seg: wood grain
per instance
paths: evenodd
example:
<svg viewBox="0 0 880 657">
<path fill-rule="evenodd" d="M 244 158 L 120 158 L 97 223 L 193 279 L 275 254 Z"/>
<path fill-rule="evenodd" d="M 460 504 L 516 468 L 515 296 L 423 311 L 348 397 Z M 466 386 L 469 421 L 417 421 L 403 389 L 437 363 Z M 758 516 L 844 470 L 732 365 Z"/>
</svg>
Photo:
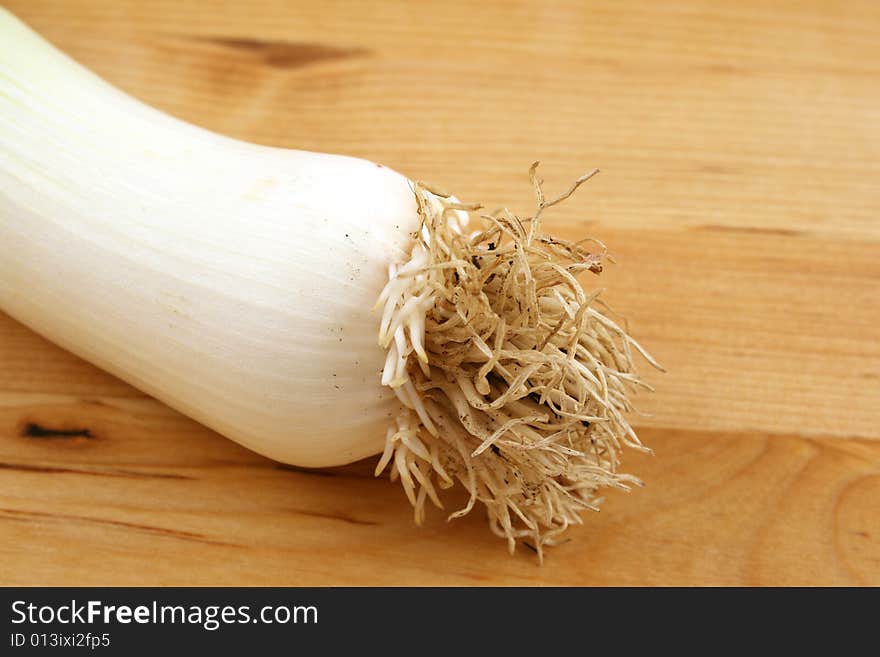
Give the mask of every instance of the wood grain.
<svg viewBox="0 0 880 657">
<path fill-rule="evenodd" d="M 880 5 L 874 2 L 600 2 L 292 3 L 281 0 L 241 3 L 114 0 L 6 0 L 7 7 L 81 62 L 129 92 L 184 119 L 230 135 L 264 143 L 367 157 L 455 191 L 459 197 L 526 211 L 531 204 L 525 169 L 539 158 L 551 191 L 596 165 L 604 172 L 547 218 L 551 228 L 569 236 L 589 234 L 605 241 L 621 262 L 601 279 L 607 299 L 670 372 L 651 377 L 659 392 L 641 399 L 640 434 L 657 456 L 627 455 L 625 466 L 647 480 L 646 489 L 616 493 L 538 567 L 527 548 L 510 558 L 477 513 L 448 525 L 437 511 L 418 529 L 400 489 L 371 476 L 372 462 L 316 473 L 283 467 L 244 450 L 41 339 L 4 315 L 0 320 L 0 584 L 722 584 L 880 584 L 880 126 Z"/>
</svg>

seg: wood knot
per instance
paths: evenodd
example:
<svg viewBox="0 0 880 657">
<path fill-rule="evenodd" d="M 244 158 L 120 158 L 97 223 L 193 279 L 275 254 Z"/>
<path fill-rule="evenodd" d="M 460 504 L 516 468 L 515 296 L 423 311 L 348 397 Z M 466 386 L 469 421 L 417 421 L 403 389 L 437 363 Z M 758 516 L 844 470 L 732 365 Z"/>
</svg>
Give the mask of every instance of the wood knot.
<svg viewBox="0 0 880 657">
<path fill-rule="evenodd" d="M 96 437 L 89 428 L 52 428 L 44 426 L 35 422 L 28 422 L 22 427 L 21 434 L 24 437 L 38 439 L 65 439 L 76 438 L 95 439 Z"/>
</svg>

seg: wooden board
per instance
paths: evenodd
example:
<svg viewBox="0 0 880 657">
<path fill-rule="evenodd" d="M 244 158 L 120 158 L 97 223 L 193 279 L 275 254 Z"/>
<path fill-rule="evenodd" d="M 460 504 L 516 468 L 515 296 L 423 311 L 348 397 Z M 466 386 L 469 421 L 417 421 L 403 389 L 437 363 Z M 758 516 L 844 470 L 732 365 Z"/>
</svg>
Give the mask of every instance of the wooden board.
<svg viewBox="0 0 880 657">
<path fill-rule="evenodd" d="M 641 399 L 640 434 L 656 456 L 628 455 L 624 465 L 648 482 L 642 491 L 609 494 L 602 513 L 590 515 L 540 567 L 526 548 L 510 558 L 478 513 L 449 525 L 438 511 L 419 529 L 399 487 L 371 476 L 372 461 L 324 472 L 296 471 L 250 453 L 48 343 L 0 314 L 0 579 L 1 584 L 441 584 L 681 584 L 685 585 L 880 584 L 880 38 L 880 3 L 872 2 L 596 2 L 295 2 L 264 0 L 244 3 L 117 0 L 7 0 L 6 6 L 67 52 L 125 90 L 177 116 L 232 136 L 269 144 L 363 156 L 451 189 L 461 198 L 526 211 L 532 202 L 526 167 L 541 158 L 549 192 L 594 166 L 603 172 L 572 200 L 548 214 L 548 226 L 568 236 L 588 234 L 606 241 L 621 263 L 603 276 L 607 300 L 629 319 L 632 331 L 670 369 L 667 375 L 648 374 L 659 392 Z"/>
</svg>

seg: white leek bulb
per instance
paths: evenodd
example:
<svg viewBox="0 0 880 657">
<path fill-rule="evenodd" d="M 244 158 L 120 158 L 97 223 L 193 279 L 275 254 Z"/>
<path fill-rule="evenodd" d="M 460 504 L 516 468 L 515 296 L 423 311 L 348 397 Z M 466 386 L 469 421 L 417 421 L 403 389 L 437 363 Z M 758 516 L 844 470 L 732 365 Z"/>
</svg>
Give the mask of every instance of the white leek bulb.
<svg viewBox="0 0 880 657">
<path fill-rule="evenodd" d="M 399 478 L 420 522 L 428 499 L 442 507 L 437 489 L 460 483 L 471 497 L 454 518 L 483 503 L 492 529 L 513 547 L 517 538 L 531 539 L 538 554 L 587 509 L 596 509 L 603 486 L 626 488 L 639 480 L 617 471 L 622 447 L 642 448 L 626 417 L 631 389 L 641 385 L 631 355 L 642 347 L 596 307 L 598 292 L 586 293 L 576 277 L 585 272 L 600 273 L 604 254 L 541 232 L 542 212 L 569 196 L 591 173 L 554 200 L 546 199 L 534 166 L 530 172 L 538 201 L 535 215 L 522 219 L 504 210 L 467 224 L 472 207 L 374 163 L 346 157 L 261 147 L 216 135 L 155 111 L 113 88 L 47 44 L 7 12 L 0 10 L 0 308 L 41 334 L 219 432 L 268 457 L 302 466 L 332 466 L 381 453 L 377 469 Z"/>
<path fill-rule="evenodd" d="M 371 308 L 387 280 L 388 263 L 400 257 L 418 223 L 415 200 L 408 179 L 382 166 L 355 158 L 262 147 L 216 135 L 165 115 L 115 89 L 49 45 L 6 11 L 0 8 L 0 308 L 39 333 L 221 433 L 271 458 L 304 466 L 327 466 L 347 463 L 381 451 L 386 428 L 396 412 L 395 396 L 378 378 L 386 356 L 377 343 L 378 318 Z"/>
</svg>

